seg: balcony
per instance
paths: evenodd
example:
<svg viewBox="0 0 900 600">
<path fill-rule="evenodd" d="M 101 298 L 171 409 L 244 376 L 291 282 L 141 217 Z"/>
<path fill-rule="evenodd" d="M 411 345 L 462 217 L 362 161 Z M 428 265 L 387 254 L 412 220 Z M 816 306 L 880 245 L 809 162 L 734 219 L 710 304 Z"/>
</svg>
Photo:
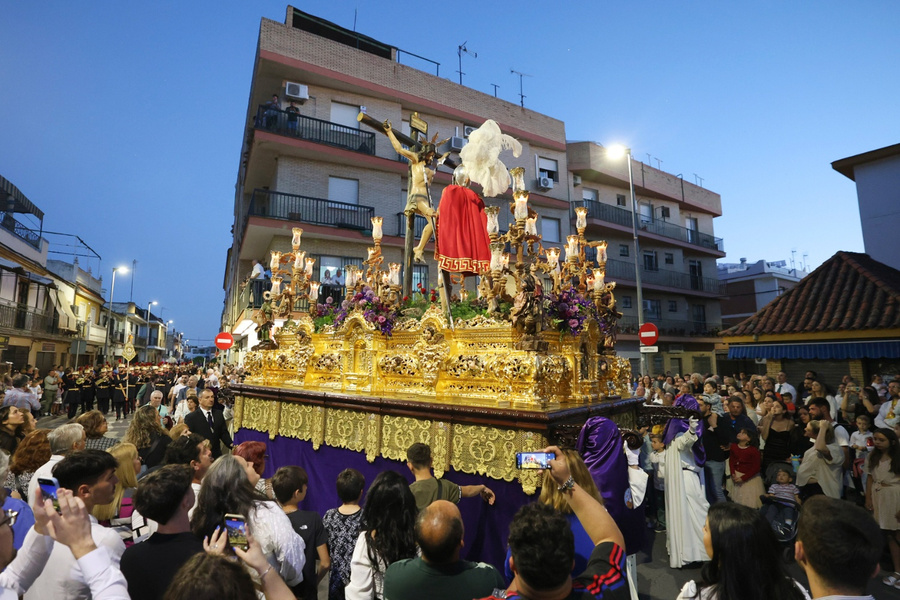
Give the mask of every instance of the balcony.
<svg viewBox="0 0 900 600">
<path fill-rule="evenodd" d="M 646 265 L 642 265 L 641 272 L 642 284 L 648 284 L 718 295 L 725 295 L 725 284 L 717 279 L 697 276 L 673 270 L 659 269 L 648 269 Z M 609 281 L 635 281 L 635 266 L 633 262 L 610 259 L 606 264 L 606 276 Z M 596 250 L 592 248 L 586 248 L 585 256 L 588 261 L 596 261 Z"/>
<path fill-rule="evenodd" d="M 722 323 L 718 322 L 665 319 L 645 316 L 644 322 L 652 323 L 657 326 L 660 336 L 681 337 L 716 337 L 722 329 Z M 637 335 L 639 325 L 637 316 L 624 316 L 619 322 L 619 331 L 623 334 Z"/>
<path fill-rule="evenodd" d="M 7 212 L 2 212 L 0 219 L 0 227 L 1 227 L 38 250 L 41 250 L 41 235 L 36 231 L 28 227 L 13 217 L 13 213 Z"/>
<path fill-rule="evenodd" d="M 639 226 L 640 230 L 657 235 L 714 251 L 725 252 L 723 239 L 691 229 L 688 229 L 663 220 L 650 220 L 638 214 Z M 633 227 L 632 211 L 592 200 L 580 200 L 572 202 L 572 207 L 583 206 L 588 208 L 587 218 L 600 220 L 629 228 Z"/>
<path fill-rule="evenodd" d="M 261 189 L 255 189 L 252 195 L 248 215 L 330 226 L 347 229 L 371 230 L 371 219 L 374 215 L 374 207 L 284 193 Z"/>
<path fill-rule="evenodd" d="M 280 135 L 323 144 L 343 149 L 370 155 L 375 155 L 375 136 L 373 132 L 361 131 L 356 128 L 338 124 L 260 105 L 254 123 L 255 128 L 276 133 Z"/>
<path fill-rule="evenodd" d="M 414 235 L 415 239 L 420 239 L 427 221 L 423 216 L 416 214 L 414 222 Z M 402 212 L 397 213 L 397 237 L 405 237 L 407 225 L 406 215 Z"/>
<path fill-rule="evenodd" d="M 132 343 L 136 347 L 146 348 L 147 344 L 147 336 L 134 336 Z"/>
<path fill-rule="evenodd" d="M 33 308 L 6 301 L 0 301 L 0 327 L 11 329 L 22 330 L 27 333 L 42 333 L 59 334 L 57 320 L 52 312 L 40 311 Z"/>
</svg>

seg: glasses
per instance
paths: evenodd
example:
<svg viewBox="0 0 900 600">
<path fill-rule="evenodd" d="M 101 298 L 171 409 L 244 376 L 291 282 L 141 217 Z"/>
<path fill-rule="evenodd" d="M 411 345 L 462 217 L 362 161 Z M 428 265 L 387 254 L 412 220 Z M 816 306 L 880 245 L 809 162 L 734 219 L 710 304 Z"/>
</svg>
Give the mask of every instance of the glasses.
<svg viewBox="0 0 900 600">
<path fill-rule="evenodd" d="M 3 514 L 5 518 L 0 522 L 0 526 L 7 524 L 11 527 L 15 525 L 19 512 L 15 510 L 2 510 Z"/>
</svg>

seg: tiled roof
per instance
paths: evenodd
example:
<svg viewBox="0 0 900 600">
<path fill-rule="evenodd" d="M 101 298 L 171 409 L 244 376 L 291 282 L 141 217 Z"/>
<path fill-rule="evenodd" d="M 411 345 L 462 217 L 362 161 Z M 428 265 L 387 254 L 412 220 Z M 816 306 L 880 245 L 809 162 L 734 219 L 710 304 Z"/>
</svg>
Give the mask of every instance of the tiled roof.
<svg viewBox="0 0 900 600">
<path fill-rule="evenodd" d="M 726 337 L 754 335 L 770 335 L 821 332 L 851 332 L 863 330 L 900 328 L 900 271 L 876 261 L 865 254 L 840 251 L 784 294 L 778 297 L 752 316 L 721 334 Z"/>
</svg>

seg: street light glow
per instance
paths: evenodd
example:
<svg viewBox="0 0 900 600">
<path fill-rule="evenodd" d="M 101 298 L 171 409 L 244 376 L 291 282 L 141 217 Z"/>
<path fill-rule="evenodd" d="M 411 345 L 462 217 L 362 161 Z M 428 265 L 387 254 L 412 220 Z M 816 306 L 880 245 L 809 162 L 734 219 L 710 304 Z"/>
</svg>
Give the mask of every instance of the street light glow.
<svg viewBox="0 0 900 600">
<path fill-rule="evenodd" d="M 620 144 L 615 144 L 610 146 L 606 148 L 607 156 L 614 159 L 619 159 L 625 156 L 629 152 L 628 148 Z"/>
<path fill-rule="evenodd" d="M 123 274 L 128 273 L 128 268 L 124 266 L 114 267 L 113 270 L 114 272 L 123 273 Z"/>
</svg>

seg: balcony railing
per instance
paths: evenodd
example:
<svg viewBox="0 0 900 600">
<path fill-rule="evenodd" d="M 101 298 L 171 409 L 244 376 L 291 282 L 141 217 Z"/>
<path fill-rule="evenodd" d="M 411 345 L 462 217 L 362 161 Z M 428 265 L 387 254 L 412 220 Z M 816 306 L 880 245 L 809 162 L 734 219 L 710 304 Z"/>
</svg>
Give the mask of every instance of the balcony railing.
<svg viewBox="0 0 900 600">
<path fill-rule="evenodd" d="M 416 239 L 420 239 L 424 228 L 427 222 L 427 221 L 423 216 L 416 214 L 414 222 L 414 236 Z M 405 237 L 406 233 L 407 222 L 406 215 L 402 212 L 397 213 L 397 237 Z"/>
<path fill-rule="evenodd" d="M 725 295 L 725 284 L 714 278 L 701 277 L 673 270 L 659 269 L 648 269 L 645 265 L 641 265 L 641 272 L 642 284 L 650 284 L 686 290 L 690 290 L 720 295 Z M 635 281 L 635 266 L 632 262 L 609 259 L 606 264 L 606 278 L 611 281 Z M 595 248 L 586 248 L 585 257 L 592 262 L 596 260 Z"/>
<path fill-rule="evenodd" d="M 374 207 L 366 206 L 261 189 L 255 189 L 251 198 L 249 216 L 257 216 L 331 226 L 348 229 L 371 230 L 371 219 L 374 215 Z"/>
<path fill-rule="evenodd" d="M 6 230 L 35 248 L 40 250 L 41 237 L 39 233 L 28 227 L 13 217 L 13 213 L 7 212 L 0 212 L 0 227 Z"/>
<path fill-rule="evenodd" d="M 661 336 L 688 337 L 704 337 L 717 336 L 722 329 L 722 323 L 718 322 L 668 319 L 661 319 L 645 316 L 644 321 L 656 325 Z M 619 332 L 627 334 L 637 334 L 639 326 L 637 316 L 624 316 L 619 322 Z"/>
<path fill-rule="evenodd" d="M 41 311 L 14 303 L 4 301 L 0 303 L 0 327 L 22 330 L 29 332 L 59 333 L 58 324 L 56 319 L 52 312 Z"/>
<path fill-rule="evenodd" d="M 260 105 L 256 116 L 255 123 L 256 128 L 277 133 L 285 136 L 297 138 L 370 155 L 375 155 L 375 136 L 374 132 L 362 131 L 356 128 L 338 124 Z"/>
<path fill-rule="evenodd" d="M 638 225 L 640 230 L 683 242 L 709 249 L 724 252 L 724 243 L 722 239 L 695 230 L 682 227 L 660 219 L 650 220 L 638 214 Z M 572 203 L 573 207 L 584 206 L 588 208 L 587 218 L 596 219 L 626 227 L 633 228 L 632 212 L 628 210 L 591 200 L 579 200 Z"/>
<path fill-rule="evenodd" d="M 132 343 L 135 347 L 139 347 L 146 348 L 147 344 L 147 336 L 135 336 Z"/>
</svg>

